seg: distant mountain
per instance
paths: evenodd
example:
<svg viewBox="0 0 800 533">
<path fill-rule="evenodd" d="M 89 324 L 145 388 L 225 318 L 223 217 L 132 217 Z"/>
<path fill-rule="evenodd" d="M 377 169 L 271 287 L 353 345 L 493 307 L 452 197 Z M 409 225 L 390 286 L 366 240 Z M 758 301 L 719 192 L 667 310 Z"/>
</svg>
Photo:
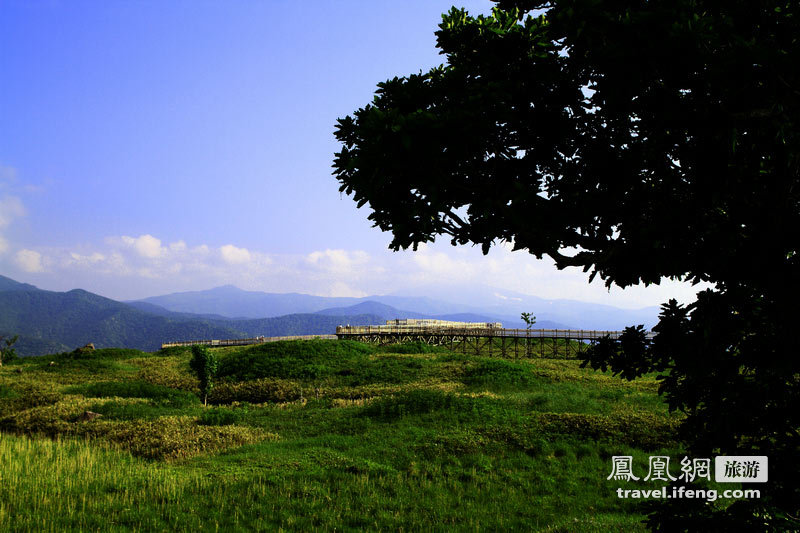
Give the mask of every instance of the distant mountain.
<svg viewBox="0 0 800 533">
<path fill-rule="evenodd" d="M 519 318 L 501 317 L 482 314 L 471 313 L 429 314 L 411 311 L 400 310 L 394 307 L 370 300 L 351 306 L 326 309 L 316 312 L 316 314 L 345 315 L 368 313 L 379 316 L 382 323 L 388 320 L 400 318 L 424 318 L 464 322 L 501 322 L 505 328 L 525 328 L 525 323 Z M 555 329 L 576 329 L 564 324 L 546 320 L 536 322 L 536 328 Z"/>
<path fill-rule="evenodd" d="M 82 290 L 77 289 L 65 293 L 46 291 L 0 291 L 0 334 L 18 334 L 20 338 L 16 347 L 20 355 L 31 355 L 46 352 L 72 350 L 91 341 L 97 347 L 128 347 L 149 350 L 158 349 L 164 340 L 179 338 L 202 339 L 241 336 L 241 332 L 228 327 L 198 320 L 174 320 L 140 311 L 129 306 Z"/>
<path fill-rule="evenodd" d="M 198 314 L 215 314 L 227 317 L 262 318 L 298 313 L 312 313 L 329 307 L 353 305 L 362 301 L 357 298 L 333 298 L 294 293 L 279 294 L 243 290 L 231 285 L 227 285 L 207 290 L 175 293 L 147 298 L 137 301 L 154 304 L 170 311 Z"/>
<path fill-rule="evenodd" d="M 330 308 L 324 309 L 316 312 L 316 314 L 327 315 L 335 315 L 372 314 L 380 317 L 383 321 L 398 318 L 410 318 L 414 317 L 421 318 L 427 317 L 415 311 L 405 311 L 373 300 L 369 300 L 351 306 Z"/>
<path fill-rule="evenodd" d="M 246 320 L 245 317 L 231 317 L 215 314 L 202 314 L 171 311 L 157 305 L 142 301 L 131 301 L 123 303 L 137 309 L 152 314 L 174 319 L 186 319 L 193 320 L 197 319 L 220 320 Z"/>
<path fill-rule="evenodd" d="M 14 280 L 10 278 L 0 275 L 0 291 L 38 291 L 39 289 L 32 285 L 25 283 L 21 283 Z"/>
<path fill-rule="evenodd" d="M 618 330 L 631 325 L 644 324 L 647 329 L 652 328 L 658 321 L 659 308 L 654 306 L 637 309 L 624 309 L 608 305 L 563 299 L 546 299 L 484 285 L 450 286 L 432 285 L 423 289 L 430 299 L 445 299 L 455 305 L 464 306 L 464 312 L 500 317 L 505 322 L 520 322 L 520 312 L 530 312 L 537 317 L 536 327 L 550 328 L 555 327 L 547 324 L 559 324 L 558 329 L 577 329 Z"/>
<path fill-rule="evenodd" d="M 335 333 L 336 326 L 343 325 L 372 325 L 381 323 L 381 317 L 371 314 L 335 315 L 323 315 L 308 313 L 292 314 L 269 318 L 222 321 L 214 321 L 214 323 L 223 324 L 242 331 L 246 337 L 252 337 L 260 335 L 269 336 L 302 335 L 329 334 Z"/>
<path fill-rule="evenodd" d="M 361 298 L 316 296 L 293 293 L 282 294 L 246 291 L 230 286 L 219 287 L 209 290 L 169 294 L 145 299 L 130 304 L 146 303 L 154 304 L 173 312 L 222 315 L 226 317 L 247 317 L 251 318 L 272 317 L 293 313 L 350 314 L 375 314 L 386 319 L 402 317 L 441 318 L 467 315 L 488 319 L 471 321 L 499 321 L 508 327 L 522 327 L 521 312 L 532 312 L 537 318 L 536 326 L 543 328 L 617 330 L 630 325 L 644 324 L 648 329 L 655 325 L 659 311 L 657 307 L 638 309 L 623 309 L 606 305 L 560 299 L 550 300 L 487 286 L 473 285 L 459 287 L 437 286 L 425 287 L 426 296 L 421 297 L 399 294 L 370 296 Z"/>
<path fill-rule="evenodd" d="M 67 292 L 46 291 L 5 278 L 0 278 L 0 283 L 11 290 L 0 290 L 0 335 L 19 335 L 19 340 L 15 347 L 20 355 L 34 355 L 72 350 L 92 341 L 97 348 L 110 347 L 125 347 L 151 351 L 157 350 L 166 341 L 217 339 L 308 334 L 331 334 L 339 324 L 364 325 L 378 323 L 381 318 L 375 315 L 334 316 L 310 314 L 295 314 L 278 317 L 242 320 L 199 316 L 183 313 L 176 313 L 152 307 L 147 311 L 78 289 Z"/>
</svg>

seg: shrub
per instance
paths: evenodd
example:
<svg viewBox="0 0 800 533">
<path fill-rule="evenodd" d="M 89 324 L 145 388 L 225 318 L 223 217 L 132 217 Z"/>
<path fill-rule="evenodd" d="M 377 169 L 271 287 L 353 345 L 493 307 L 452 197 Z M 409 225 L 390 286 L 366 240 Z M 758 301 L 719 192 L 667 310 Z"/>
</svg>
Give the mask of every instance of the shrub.
<svg viewBox="0 0 800 533">
<path fill-rule="evenodd" d="M 172 357 L 187 355 L 191 352 L 191 348 L 187 346 L 175 346 L 173 347 L 163 348 L 156 352 L 155 353 L 157 356 Z"/>
<path fill-rule="evenodd" d="M 0 384 L 0 399 L 10 399 L 17 398 L 21 395 L 14 389 L 6 385 Z"/>
<path fill-rule="evenodd" d="M 202 425 L 213 426 L 222 426 L 235 424 L 239 422 L 243 419 L 243 413 L 240 411 L 230 409 L 218 408 L 212 408 L 202 412 L 197 423 Z"/>
<path fill-rule="evenodd" d="M 194 416 L 163 416 L 153 419 L 80 421 L 80 414 L 97 406 L 99 400 L 73 396 L 67 396 L 56 404 L 26 410 L 0 419 L 0 428 L 18 433 L 39 433 L 51 436 L 64 435 L 97 438 L 117 444 L 137 456 L 152 459 L 179 459 L 270 439 L 277 439 L 277 435 L 248 427 L 234 426 L 213 426 L 200 424 Z M 116 399 L 102 404 L 131 405 L 143 401 L 138 399 Z"/>
<path fill-rule="evenodd" d="M 394 419 L 412 415 L 428 414 L 442 411 L 474 413 L 481 410 L 481 399 L 456 395 L 435 390 L 417 389 L 398 393 L 391 396 L 376 398 L 363 408 L 362 414 L 375 418 Z"/>
<path fill-rule="evenodd" d="M 488 433 L 499 440 L 514 444 L 527 451 L 541 438 L 554 435 L 580 439 L 581 441 L 604 442 L 634 446 L 649 450 L 676 445 L 676 433 L 679 423 L 678 419 L 645 414 L 626 413 L 607 416 L 601 415 L 566 413 L 532 413 L 524 426 L 516 425 L 507 425 L 489 429 Z"/>
<path fill-rule="evenodd" d="M 141 357 L 147 355 L 146 353 L 136 349 L 120 348 L 103 348 L 95 350 L 81 351 L 77 350 L 72 352 L 67 352 L 56 355 L 57 359 L 126 359 L 136 357 Z"/>
<path fill-rule="evenodd" d="M 51 405 L 57 402 L 62 398 L 62 394 L 57 391 L 54 386 L 49 386 L 45 384 L 33 382 L 16 383 L 12 386 L 4 385 L 0 387 L 4 392 L 0 392 L 0 419 L 4 416 L 13 414 L 26 409 L 41 406 Z"/>
<path fill-rule="evenodd" d="M 71 421 L 75 420 L 78 415 L 89 408 L 93 401 L 79 396 L 65 396 L 52 404 L 34 407 L 9 414 L 0 420 L 0 428 L 18 433 L 41 433 L 51 436 L 69 433 L 71 429 Z"/>
<path fill-rule="evenodd" d="M 104 420 L 126 420 L 153 419 L 165 416 L 172 416 L 182 414 L 186 414 L 184 409 L 172 407 L 165 405 L 153 405 L 149 400 L 143 399 L 125 398 L 127 399 L 116 398 L 104 401 L 93 404 L 88 407 L 89 411 L 96 412 L 103 415 Z"/>
<path fill-rule="evenodd" d="M 302 388 L 298 382 L 276 379 L 260 379 L 236 383 L 221 383 L 209 393 L 209 401 L 213 404 L 229 404 L 233 402 L 244 402 L 255 403 L 276 402 L 280 403 L 294 401 L 300 398 L 302 394 Z"/>
<path fill-rule="evenodd" d="M 535 382 L 535 377 L 532 373 L 530 367 L 524 364 L 501 360 L 483 360 L 476 365 L 468 368 L 465 373 L 463 380 L 465 384 L 469 385 L 496 388 L 506 388 L 514 386 L 527 385 Z"/>
<path fill-rule="evenodd" d="M 368 360 L 361 364 L 346 367 L 336 373 L 337 380 L 349 386 L 356 386 L 377 383 L 406 383 L 417 378 L 424 366 L 422 361 L 414 358 L 387 355 Z"/>
<path fill-rule="evenodd" d="M 71 394 L 81 394 L 86 397 L 92 397 L 96 398 L 107 397 L 134 398 L 147 398 L 153 401 L 153 404 L 174 407 L 186 407 L 195 404 L 199 401 L 198 397 L 190 392 L 153 384 L 142 381 L 124 381 L 120 382 L 101 382 L 69 387 L 64 392 Z"/>
<path fill-rule="evenodd" d="M 157 385 L 199 393 L 199 383 L 196 377 L 192 376 L 188 369 L 188 365 L 184 359 L 160 357 L 150 357 L 146 358 L 136 359 L 132 362 L 141 370 L 136 374 L 135 379 Z"/>
<path fill-rule="evenodd" d="M 164 459 L 169 460 L 186 458 L 205 453 L 211 453 L 232 447 L 245 445 L 265 440 L 277 440 L 277 435 L 248 427 L 236 426 L 217 426 L 199 425 L 193 417 L 179 416 L 169 416 L 151 420 L 139 420 L 131 422 L 101 422 L 95 424 L 106 440 L 119 444 L 130 451 L 133 455 L 150 459 Z"/>
</svg>

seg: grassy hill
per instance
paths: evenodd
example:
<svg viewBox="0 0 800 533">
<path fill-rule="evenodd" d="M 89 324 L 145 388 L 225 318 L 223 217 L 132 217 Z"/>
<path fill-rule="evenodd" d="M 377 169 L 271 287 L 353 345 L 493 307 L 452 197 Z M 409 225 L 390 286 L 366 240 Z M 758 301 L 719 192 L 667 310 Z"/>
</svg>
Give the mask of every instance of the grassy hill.
<svg viewBox="0 0 800 533">
<path fill-rule="evenodd" d="M 578 361 L 550 359 L 550 351 L 526 360 L 461 354 L 425 345 L 372 346 L 348 341 L 303 341 L 214 350 L 222 363 L 207 409 L 197 399 L 197 381 L 189 374 L 189 350 L 175 349 L 154 353 L 109 349 L 88 354 L 26 358 L 0 369 L 0 530 L 28 531 L 124 529 L 190 531 L 217 529 L 226 531 L 401 530 L 643 531 L 643 510 L 635 500 L 619 500 L 614 490 L 623 482 L 608 481 L 612 455 L 633 455 L 635 472 L 647 472 L 648 455 L 669 455 L 677 465 L 683 449 L 674 439 L 677 420 L 657 397 L 654 377 L 630 382 L 579 367 Z M 88 421 L 85 411 L 99 413 L 103 417 Z M 642 489 L 661 484 L 640 482 Z"/>
</svg>

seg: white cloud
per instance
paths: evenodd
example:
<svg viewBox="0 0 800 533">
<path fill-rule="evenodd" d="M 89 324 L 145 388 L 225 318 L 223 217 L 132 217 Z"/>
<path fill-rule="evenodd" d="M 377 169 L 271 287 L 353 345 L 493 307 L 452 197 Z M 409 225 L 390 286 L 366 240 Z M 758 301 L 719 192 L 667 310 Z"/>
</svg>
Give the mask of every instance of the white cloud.
<svg viewBox="0 0 800 533">
<path fill-rule="evenodd" d="M 177 240 L 163 246 L 161 239 L 148 234 L 137 237 L 110 237 L 99 245 L 72 249 L 54 248 L 20 251 L 14 258 L 21 269 L 30 272 L 50 271 L 63 287 L 67 280 L 87 280 L 73 284 L 114 297 L 134 298 L 185 290 L 199 290 L 231 283 L 244 289 L 272 292 L 297 292 L 329 296 L 365 296 L 369 294 L 401 293 L 447 299 L 436 294 L 439 288 L 460 287 L 459 293 L 469 298 L 470 288 L 491 287 L 497 299 L 516 300 L 515 292 L 551 299 L 570 299 L 628 307 L 655 305 L 673 297 L 685 302 L 691 301 L 697 288 L 667 281 L 659 287 L 607 290 L 600 281 L 588 285 L 588 274 L 576 269 L 557 270 L 551 260 L 538 260 L 524 251 L 512 252 L 509 244 L 497 246 L 485 257 L 477 247 L 451 247 L 446 242 L 420 246 L 418 251 L 380 251 L 371 253 L 361 250 L 329 249 L 311 251 L 305 254 L 269 254 L 233 244 L 213 248 L 206 244 Z M 0 251 L 9 246 L 0 239 Z M 100 285 L 113 288 L 100 292 Z"/>
<path fill-rule="evenodd" d="M 108 265 L 118 271 L 123 271 L 125 268 L 125 260 L 123 256 L 119 252 L 115 252 L 110 255 L 108 261 Z"/>
<path fill-rule="evenodd" d="M 17 252 L 15 256 L 15 262 L 23 271 L 31 273 L 40 272 L 44 272 L 44 267 L 42 263 L 42 255 L 38 252 L 32 250 L 24 249 Z"/>
<path fill-rule="evenodd" d="M 416 270 L 414 281 L 421 283 L 462 283 L 467 282 L 476 277 L 480 270 L 485 269 L 486 264 L 482 266 L 475 262 L 474 258 L 469 258 L 469 249 L 452 249 L 447 252 L 441 251 L 436 251 L 429 245 L 424 247 L 420 247 L 417 252 L 409 252 L 412 264 L 411 271 Z"/>
<path fill-rule="evenodd" d="M 516 297 L 512 297 L 506 296 L 497 292 L 494 292 L 493 295 L 498 298 L 502 300 L 511 301 L 522 301 L 522 298 Z"/>
<path fill-rule="evenodd" d="M 361 290 L 355 289 L 346 283 L 339 281 L 332 283 L 329 289 L 324 295 L 334 297 L 363 297 L 369 294 Z"/>
<path fill-rule="evenodd" d="M 126 236 L 121 237 L 122 242 L 135 249 L 137 253 L 143 257 L 150 258 L 156 258 L 162 256 L 167 249 L 161 246 L 161 240 L 147 234 L 140 236 L 137 238 Z"/>
<path fill-rule="evenodd" d="M 90 255 L 82 255 L 71 251 L 70 256 L 71 261 L 78 264 L 93 264 L 101 262 L 105 260 L 106 256 L 98 252 L 95 252 Z"/>
<path fill-rule="evenodd" d="M 250 262 L 252 258 L 250 251 L 245 248 L 239 248 L 233 245 L 230 244 L 220 247 L 220 254 L 225 262 L 231 264 L 242 264 Z"/>
<path fill-rule="evenodd" d="M 182 240 L 172 243 L 170 243 L 169 247 L 170 251 L 175 252 L 181 252 L 186 251 L 187 247 L 186 243 Z"/>
<path fill-rule="evenodd" d="M 338 249 L 327 249 L 323 251 L 316 251 L 312 252 L 305 257 L 308 264 L 323 270 L 341 273 L 353 273 L 371 261 L 369 254 L 361 250 L 349 251 Z"/>
</svg>

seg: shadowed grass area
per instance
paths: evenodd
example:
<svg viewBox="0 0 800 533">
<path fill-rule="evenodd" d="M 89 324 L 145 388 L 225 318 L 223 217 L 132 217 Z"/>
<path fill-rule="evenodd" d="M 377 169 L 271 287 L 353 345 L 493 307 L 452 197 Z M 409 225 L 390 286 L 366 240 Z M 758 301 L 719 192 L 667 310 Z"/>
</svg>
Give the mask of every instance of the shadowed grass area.
<svg viewBox="0 0 800 533">
<path fill-rule="evenodd" d="M 632 383 L 579 367 L 578 361 L 478 356 L 410 345 L 376 347 L 358 343 L 316 340 L 216 349 L 224 369 L 209 397 L 214 406 L 204 408 L 196 398 L 197 380 L 189 374 L 189 350 L 173 349 L 151 354 L 125 351 L 103 352 L 92 357 L 51 356 L 0 370 L 0 530 L 26 531 L 115 530 L 225 531 L 406 530 L 644 531 L 636 501 L 618 499 L 608 476 L 613 455 L 632 455 L 637 472 L 646 472 L 650 453 L 679 457 L 682 445 L 674 439 L 679 417 L 669 413 L 656 394 L 653 377 Z M 86 419 L 86 410 L 102 417 Z"/>
</svg>

